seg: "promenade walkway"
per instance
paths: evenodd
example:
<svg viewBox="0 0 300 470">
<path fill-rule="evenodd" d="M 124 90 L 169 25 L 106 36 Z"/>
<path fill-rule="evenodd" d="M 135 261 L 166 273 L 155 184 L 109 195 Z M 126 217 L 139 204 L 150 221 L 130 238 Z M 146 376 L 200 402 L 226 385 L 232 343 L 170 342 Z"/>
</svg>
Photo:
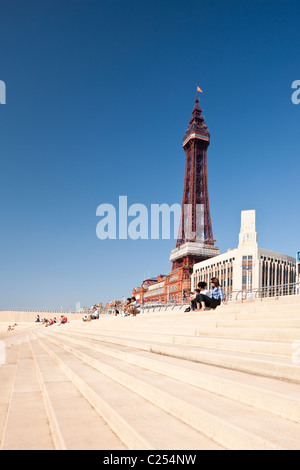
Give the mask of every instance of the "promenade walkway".
<svg viewBox="0 0 300 470">
<path fill-rule="evenodd" d="M 195 449 L 300 449 L 300 298 L 292 297 L 221 306 L 215 311 L 184 313 L 184 307 L 145 313 L 135 317 L 118 317 L 106 315 L 87 323 L 71 318 L 68 324 L 48 327 L 32 322 L 21 322 L 12 332 L 7 332 L 7 326 L 15 320 L 0 322 L 0 336 L 5 348 L 5 364 L 0 365 L 0 449 L 122 449 L 166 450 Z"/>
</svg>

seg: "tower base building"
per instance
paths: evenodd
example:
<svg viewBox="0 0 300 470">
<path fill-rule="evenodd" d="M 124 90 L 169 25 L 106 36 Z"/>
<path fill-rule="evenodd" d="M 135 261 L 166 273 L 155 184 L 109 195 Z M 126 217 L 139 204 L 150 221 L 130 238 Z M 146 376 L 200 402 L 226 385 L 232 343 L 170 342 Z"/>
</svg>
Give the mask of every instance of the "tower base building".
<svg viewBox="0 0 300 470">
<path fill-rule="evenodd" d="M 258 247 L 255 223 L 255 210 L 248 210 L 241 213 L 241 225 L 238 248 L 234 249 L 210 259 L 195 264 L 193 268 L 192 281 L 192 289 L 195 289 L 199 281 L 205 281 L 209 287 L 212 276 L 218 278 L 228 299 L 238 299 L 293 294 L 295 290 L 296 282 L 296 259 L 289 256 Z"/>
</svg>

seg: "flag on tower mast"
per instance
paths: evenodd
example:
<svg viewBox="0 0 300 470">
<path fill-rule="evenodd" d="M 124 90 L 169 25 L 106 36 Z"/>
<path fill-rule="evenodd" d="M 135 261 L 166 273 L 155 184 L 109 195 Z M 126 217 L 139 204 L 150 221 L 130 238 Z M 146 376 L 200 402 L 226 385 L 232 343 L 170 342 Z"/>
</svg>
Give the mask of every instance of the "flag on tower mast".
<svg viewBox="0 0 300 470">
<path fill-rule="evenodd" d="M 201 92 L 202 93 L 203 92 L 199 86 L 197 86 L 197 91 Z"/>
</svg>

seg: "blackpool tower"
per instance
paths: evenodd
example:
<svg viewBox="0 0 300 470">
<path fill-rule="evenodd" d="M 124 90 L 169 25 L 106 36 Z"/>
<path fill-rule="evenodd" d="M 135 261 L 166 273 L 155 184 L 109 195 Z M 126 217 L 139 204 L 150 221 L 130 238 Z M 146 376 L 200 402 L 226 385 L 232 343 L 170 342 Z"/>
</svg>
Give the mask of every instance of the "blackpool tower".
<svg viewBox="0 0 300 470">
<path fill-rule="evenodd" d="M 207 151 L 210 141 L 210 135 L 199 105 L 199 99 L 197 95 L 191 119 L 185 135 L 183 139 L 183 147 L 185 154 L 185 171 L 180 225 L 175 249 L 171 251 L 170 260 L 172 263 L 172 271 L 178 268 L 186 268 L 191 272 L 194 264 L 219 254 L 219 249 L 214 242 L 210 212 L 207 177 Z"/>
</svg>

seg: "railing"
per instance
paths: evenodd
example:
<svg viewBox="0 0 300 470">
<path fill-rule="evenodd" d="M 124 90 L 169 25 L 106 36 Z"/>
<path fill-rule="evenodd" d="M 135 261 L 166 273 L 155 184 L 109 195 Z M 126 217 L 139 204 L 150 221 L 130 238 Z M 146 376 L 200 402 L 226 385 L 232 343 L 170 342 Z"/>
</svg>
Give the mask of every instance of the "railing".
<svg viewBox="0 0 300 470">
<path fill-rule="evenodd" d="M 234 291 L 230 292 L 230 291 L 225 292 L 226 300 L 227 302 L 236 301 L 244 301 L 256 299 L 274 298 L 278 298 L 283 296 L 298 295 L 300 294 L 300 282 L 295 283 L 273 286 L 269 286 L 261 288 Z"/>
<path fill-rule="evenodd" d="M 188 299 L 184 299 L 184 300 L 156 302 L 151 302 L 153 303 L 148 302 L 141 305 L 141 311 L 142 313 L 146 313 L 150 311 L 151 310 L 166 310 L 166 309 L 171 307 L 173 309 L 176 307 L 180 307 L 180 308 L 184 306 L 186 307 L 190 305 L 190 301 Z M 104 308 L 102 313 L 110 314 L 115 315 L 114 310 L 114 309 L 110 307 L 111 308 Z M 121 315 L 123 314 L 123 310 L 122 306 L 117 306 L 118 310 Z"/>
<path fill-rule="evenodd" d="M 226 302 L 233 302 L 237 301 L 241 302 L 245 302 L 257 299 L 276 298 L 293 295 L 300 295 L 300 282 L 287 284 L 276 286 L 270 286 L 262 288 L 254 289 L 231 291 L 224 289 L 224 293 Z M 55 308 L 51 309 L 47 308 L 42 308 L 24 309 L 19 307 L 17 308 L 0 308 L 0 311 L 32 312 L 42 314 L 55 314 L 59 315 L 68 314 L 75 314 L 90 315 L 93 310 L 86 308 L 77 309 L 67 308 Z M 142 313 L 146 313 L 152 310 L 166 310 L 171 308 L 172 310 L 176 307 L 184 308 L 190 305 L 190 299 L 185 299 L 160 302 L 148 302 L 141 305 L 141 309 Z M 114 315 L 115 313 L 113 308 L 99 307 L 100 314 L 105 314 Z M 123 310 L 122 306 L 118 306 L 119 313 L 122 314 Z"/>
<path fill-rule="evenodd" d="M 0 308 L 0 311 L 15 312 L 31 312 L 39 314 L 43 313 L 46 314 L 55 314 L 59 315 L 76 314 L 88 315 L 92 313 L 92 310 L 87 308 L 78 309 L 74 308 L 50 308 L 43 308 L 45 307 L 39 308 L 22 308 L 19 307 L 15 308 Z"/>
<path fill-rule="evenodd" d="M 226 303 L 231 302 L 238 301 L 243 302 L 250 301 L 256 299 L 262 300 L 266 298 L 278 298 L 284 296 L 296 295 L 300 295 L 300 282 L 296 282 L 298 283 L 286 284 L 278 286 L 270 286 L 258 289 L 238 290 L 234 291 L 230 291 L 224 290 L 225 299 Z M 144 304 L 141 311 L 146 312 L 150 310 L 157 310 L 168 309 L 170 306 L 173 310 L 176 306 L 181 308 L 186 307 L 190 305 L 189 299 L 182 299 L 184 300 L 177 301 L 157 302 Z"/>
</svg>

